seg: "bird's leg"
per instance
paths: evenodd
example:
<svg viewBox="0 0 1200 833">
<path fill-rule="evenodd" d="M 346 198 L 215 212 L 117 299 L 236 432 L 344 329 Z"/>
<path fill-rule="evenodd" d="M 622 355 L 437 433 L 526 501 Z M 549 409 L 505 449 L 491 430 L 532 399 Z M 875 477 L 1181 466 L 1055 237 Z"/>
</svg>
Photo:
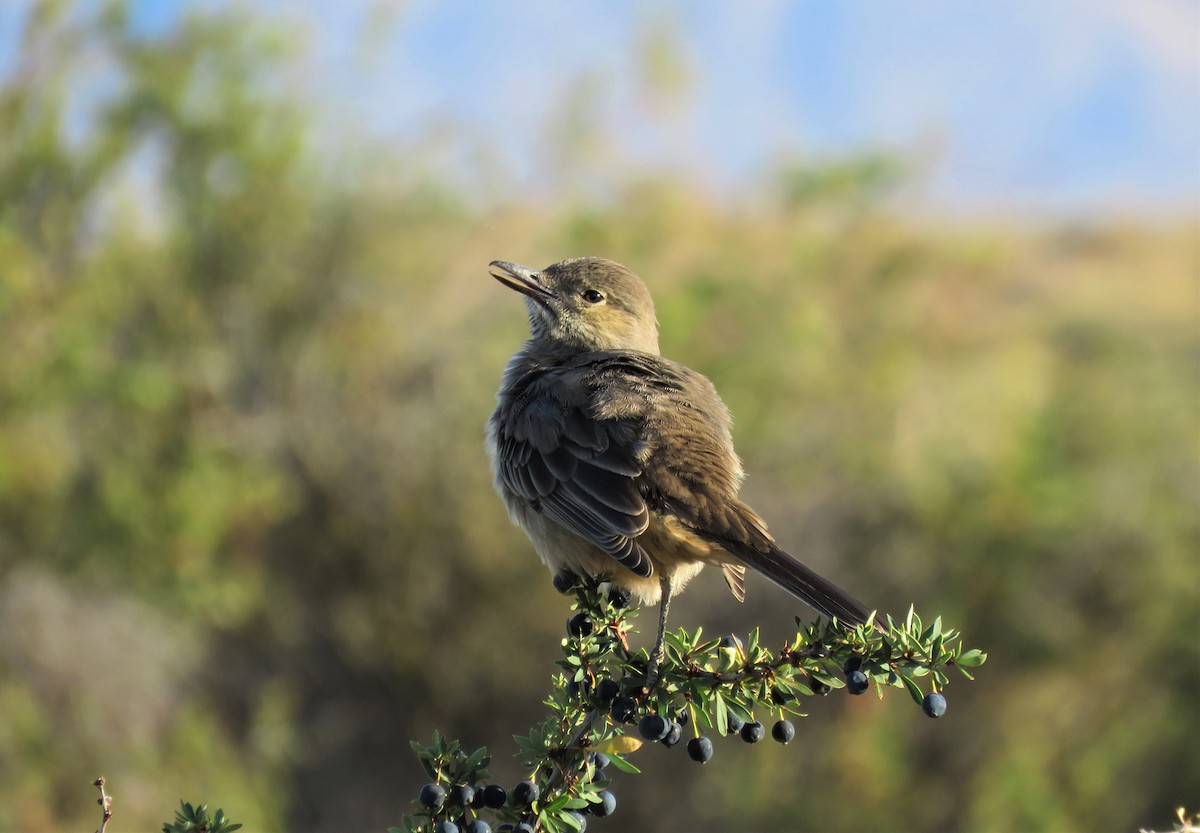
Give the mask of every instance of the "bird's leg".
<svg viewBox="0 0 1200 833">
<path fill-rule="evenodd" d="M 669 577 L 664 575 L 660 577 L 661 595 L 659 610 L 659 619 L 656 640 L 650 654 L 650 660 L 647 668 L 646 687 L 647 691 L 653 690 L 658 680 L 659 665 L 665 657 L 665 639 L 667 620 L 671 598 L 671 583 Z"/>
</svg>

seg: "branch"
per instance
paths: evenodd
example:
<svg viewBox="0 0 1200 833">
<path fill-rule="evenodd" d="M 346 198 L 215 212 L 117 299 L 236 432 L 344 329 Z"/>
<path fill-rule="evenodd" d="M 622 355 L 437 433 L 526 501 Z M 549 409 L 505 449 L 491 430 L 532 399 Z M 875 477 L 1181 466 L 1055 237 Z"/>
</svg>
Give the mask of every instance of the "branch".
<svg viewBox="0 0 1200 833">
<path fill-rule="evenodd" d="M 577 833 L 585 828 L 589 816 L 608 816 L 616 809 L 616 797 L 609 789 L 609 768 L 635 774 L 640 771 L 629 758 L 648 741 L 674 747 L 690 725 L 689 758 L 703 765 L 713 757 L 712 740 L 704 732 L 720 736 L 738 734 L 747 743 L 759 743 L 768 733 L 763 721 L 775 717 L 770 734 L 784 745 L 794 738 L 795 728 L 788 716 L 803 716 L 802 699 L 840 689 L 860 695 L 873 686 L 881 698 L 889 687 L 904 689 L 929 717 L 942 717 L 947 705 L 944 693 L 954 669 L 973 680 L 969 669 L 982 665 L 988 656 L 978 649 L 964 650 L 958 631 L 944 627 L 939 617 L 926 627 L 912 608 L 902 622 L 873 614 L 866 623 L 851 629 L 824 619 L 808 625 L 797 618 L 797 634 L 774 653 L 761 645 L 757 628 L 743 641 L 729 635 L 713 641 L 682 629 L 666 634 L 666 654 L 654 686 L 647 687 L 648 651 L 630 652 L 628 638 L 636 612 L 626 608 L 627 600 L 603 583 L 589 582 L 565 590 L 575 596 L 559 667 L 552 680 L 548 719 L 518 740 L 517 758 L 528 768 L 529 776 L 510 790 L 489 782 L 487 748 L 465 753 L 459 743 L 434 734 L 432 745 L 411 744 L 432 782 L 422 787 L 416 812 L 388 833 L 493 833 L 488 818 L 501 822 L 495 833 Z"/>
<path fill-rule="evenodd" d="M 92 784 L 100 790 L 100 798 L 96 801 L 102 808 L 102 821 L 96 833 L 106 833 L 107 826 L 113 815 L 112 807 L 113 797 L 107 794 L 105 790 L 106 779 L 101 775 Z"/>
</svg>

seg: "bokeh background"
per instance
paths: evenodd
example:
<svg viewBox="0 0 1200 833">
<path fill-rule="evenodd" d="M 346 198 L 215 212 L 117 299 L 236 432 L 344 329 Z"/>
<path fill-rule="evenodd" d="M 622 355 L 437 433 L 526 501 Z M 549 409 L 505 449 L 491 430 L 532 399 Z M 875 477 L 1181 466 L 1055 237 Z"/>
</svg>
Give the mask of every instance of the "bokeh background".
<svg viewBox="0 0 1200 833">
<path fill-rule="evenodd" d="M 526 333 L 519 300 L 486 275 L 497 257 L 537 265 L 589 253 L 624 261 L 647 279 L 657 300 L 665 352 L 713 377 L 736 416 L 736 440 L 751 474 L 744 491 L 787 547 L 885 611 L 939 613 L 992 656 L 976 683 L 952 686 L 946 718 L 929 722 L 905 696 L 815 701 L 794 745 L 722 743 L 704 769 L 661 747 L 638 753 L 644 776 L 618 779 L 618 830 L 1102 831 L 1169 826 L 1177 804 L 1200 808 L 1200 6 L 1192 0 L 1065 0 L 1061 2 L 521 3 L 4 0 L 0 23 L 0 830 L 30 833 L 95 828 L 94 776 L 108 776 L 120 831 L 157 829 L 181 797 L 222 806 L 251 831 L 377 831 L 397 822 L 423 781 L 407 745 L 440 731 L 494 750 L 498 779 L 516 780 L 511 737 L 537 721 L 568 607 L 492 493 L 481 438 L 502 364 Z M 739 608 L 715 575 L 700 578 L 673 609 L 675 625 L 787 637 L 797 604 L 757 579 Z"/>
</svg>

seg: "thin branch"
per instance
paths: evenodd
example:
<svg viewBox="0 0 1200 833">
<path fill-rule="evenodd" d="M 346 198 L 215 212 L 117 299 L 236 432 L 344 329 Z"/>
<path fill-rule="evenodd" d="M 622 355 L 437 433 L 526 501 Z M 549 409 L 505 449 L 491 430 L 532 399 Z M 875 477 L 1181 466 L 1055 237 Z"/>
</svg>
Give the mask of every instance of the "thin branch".
<svg viewBox="0 0 1200 833">
<path fill-rule="evenodd" d="M 92 784 L 100 790 L 100 798 L 96 801 L 102 808 L 102 823 L 95 833 L 106 833 L 107 826 L 113 815 L 112 805 L 113 797 L 107 794 L 105 790 L 105 786 L 106 782 L 104 777 L 100 776 Z"/>
</svg>

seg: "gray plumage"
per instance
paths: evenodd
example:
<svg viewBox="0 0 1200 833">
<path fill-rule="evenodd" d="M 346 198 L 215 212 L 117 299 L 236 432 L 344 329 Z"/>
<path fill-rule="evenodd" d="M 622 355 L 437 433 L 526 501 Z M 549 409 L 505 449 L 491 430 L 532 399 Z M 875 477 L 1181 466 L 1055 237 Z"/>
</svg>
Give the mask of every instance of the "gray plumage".
<svg viewBox="0 0 1200 833">
<path fill-rule="evenodd" d="M 512 263 L 492 262 L 492 276 L 525 295 L 532 336 L 508 362 L 487 431 L 495 483 L 514 521 L 526 531 L 543 561 L 555 572 L 566 568 L 580 575 L 608 577 L 644 604 L 667 601 L 707 564 L 720 567 L 734 596 L 743 600 L 745 567 L 758 571 L 827 616 L 851 625 L 864 621 L 868 612 L 860 603 L 777 547 L 761 518 L 737 497 L 744 470 L 732 444 L 728 411 L 708 378 L 659 355 L 656 321 L 650 294 L 641 280 L 624 266 L 595 257 L 559 262 L 539 272 Z"/>
</svg>

